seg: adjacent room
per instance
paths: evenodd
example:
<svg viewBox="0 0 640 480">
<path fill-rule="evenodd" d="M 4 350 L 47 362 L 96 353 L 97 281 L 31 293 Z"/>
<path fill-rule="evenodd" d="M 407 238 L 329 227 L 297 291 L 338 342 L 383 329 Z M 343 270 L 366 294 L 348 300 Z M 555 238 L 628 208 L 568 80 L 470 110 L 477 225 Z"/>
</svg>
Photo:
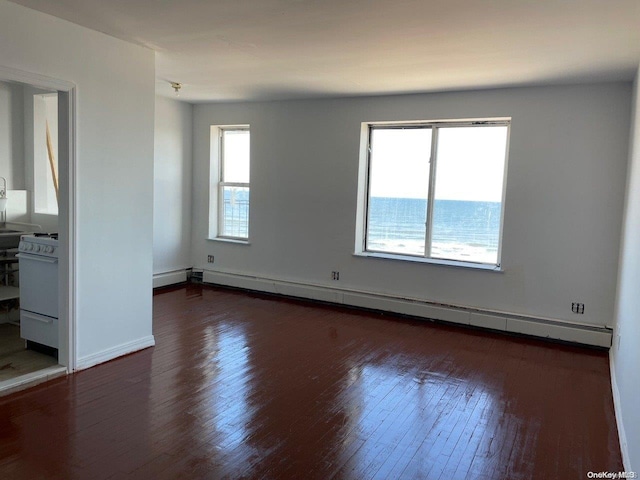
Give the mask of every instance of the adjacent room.
<svg viewBox="0 0 640 480">
<path fill-rule="evenodd" d="M 0 263 L 2 267 L 2 282 L 0 290 L 0 391 L 11 390 L 37 378 L 47 378 L 64 373 L 65 369 L 58 366 L 59 329 L 58 316 L 58 270 L 57 266 L 58 230 L 58 91 L 37 88 L 18 82 L 0 82 L 2 149 L 0 160 L 2 174 L 0 196 Z"/>
<path fill-rule="evenodd" d="M 97 0 L 0 0 L 0 184 L 4 249 L 0 346 L 0 377 L 14 375 L 0 399 L 0 476 L 6 478 L 347 478 L 505 479 L 634 477 L 640 469 L 639 365 L 640 209 L 640 4 L 637 0 L 599 1 L 488 2 L 251 0 L 246 2 L 101 2 Z M 28 289 L 29 256 L 47 251 L 54 232 L 57 251 L 53 278 Z M 4 330 L 14 333 L 13 354 L 44 355 L 50 363 L 24 371 L 2 351 Z M 40 301 L 45 289 L 57 293 L 55 314 L 32 312 L 29 291 Z"/>
</svg>

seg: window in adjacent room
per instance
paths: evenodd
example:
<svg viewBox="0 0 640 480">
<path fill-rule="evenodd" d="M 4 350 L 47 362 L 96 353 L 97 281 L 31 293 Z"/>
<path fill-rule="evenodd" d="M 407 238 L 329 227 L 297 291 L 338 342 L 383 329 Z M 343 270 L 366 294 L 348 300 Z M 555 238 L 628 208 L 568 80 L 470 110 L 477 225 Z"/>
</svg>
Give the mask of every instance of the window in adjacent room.
<svg viewBox="0 0 640 480">
<path fill-rule="evenodd" d="M 250 132 L 248 124 L 240 126 L 211 126 L 211 184 L 210 207 L 210 221 L 209 236 L 212 238 L 247 241 L 249 233 L 250 179 Z"/>
<path fill-rule="evenodd" d="M 364 183 L 361 194 L 356 253 L 406 259 L 494 268 L 500 268 L 501 239 L 507 151 L 510 121 L 506 119 L 491 120 L 422 122 L 408 124 L 365 124 L 363 132 L 367 147 L 363 150 L 361 179 Z"/>
<path fill-rule="evenodd" d="M 33 149 L 34 155 L 33 178 L 34 183 L 33 187 L 34 213 L 58 215 L 58 164 L 57 160 L 58 126 L 58 98 L 57 93 L 47 93 L 33 95 L 34 113 L 33 111 L 34 129 Z"/>
</svg>

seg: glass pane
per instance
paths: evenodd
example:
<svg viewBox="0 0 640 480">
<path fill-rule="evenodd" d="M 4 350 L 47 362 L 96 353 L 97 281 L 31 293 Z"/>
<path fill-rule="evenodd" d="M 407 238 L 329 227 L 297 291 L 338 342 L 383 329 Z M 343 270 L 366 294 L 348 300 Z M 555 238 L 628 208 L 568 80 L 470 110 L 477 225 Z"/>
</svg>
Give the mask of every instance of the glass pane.
<svg viewBox="0 0 640 480">
<path fill-rule="evenodd" d="M 371 131 L 371 147 L 369 181 L 368 225 L 366 243 L 366 250 L 423 256 L 425 252 L 425 227 L 429 180 L 429 163 L 431 147 L 431 128 L 399 129 L 376 128 Z"/>
<path fill-rule="evenodd" d="M 222 186 L 222 219 L 220 236 L 244 238 L 248 238 L 249 218 L 249 197 L 250 189 L 247 187 L 236 187 Z"/>
<path fill-rule="evenodd" d="M 34 208 L 35 213 L 58 214 L 57 188 L 54 179 L 58 180 L 58 93 L 33 94 L 33 174 L 34 188 L 33 192 Z M 51 145 L 51 152 L 48 150 Z"/>
<path fill-rule="evenodd" d="M 506 126 L 493 126 L 491 127 L 452 127 L 439 129 L 438 134 L 436 185 L 434 203 L 432 246 L 431 257 L 493 264 L 497 263 L 505 157 L 508 130 Z"/>
<path fill-rule="evenodd" d="M 222 181 L 226 182 L 245 183 L 249 183 L 250 173 L 250 134 L 249 130 L 223 130 L 223 176 Z"/>
</svg>

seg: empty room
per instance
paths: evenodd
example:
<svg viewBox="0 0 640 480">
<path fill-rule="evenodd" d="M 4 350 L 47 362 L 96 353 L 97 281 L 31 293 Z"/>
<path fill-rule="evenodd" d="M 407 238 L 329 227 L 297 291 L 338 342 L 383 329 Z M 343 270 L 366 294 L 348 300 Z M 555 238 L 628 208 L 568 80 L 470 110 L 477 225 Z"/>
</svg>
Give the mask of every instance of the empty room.
<svg viewBox="0 0 640 480">
<path fill-rule="evenodd" d="M 478 479 L 635 478 L 640 470 L 640 354 L 640 3 L 636 0 L 453 1 L 303 0 L 192 1 L 0 0 L 0 242 L 3 246 L 0 333 L 0 479 L 284 478 L 351 479 Z M 48 299 L 54 311 L 33 310 Z"/>
</svg>

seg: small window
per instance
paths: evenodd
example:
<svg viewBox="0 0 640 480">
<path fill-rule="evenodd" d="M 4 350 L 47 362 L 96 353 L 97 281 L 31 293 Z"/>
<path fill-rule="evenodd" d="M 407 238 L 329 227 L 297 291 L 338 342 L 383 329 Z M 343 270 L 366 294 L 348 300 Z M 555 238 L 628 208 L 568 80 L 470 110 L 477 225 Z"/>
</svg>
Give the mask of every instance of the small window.
<svg viewBox="0 0 640 480">
<path fill-rule="evenodd" d="M 249 228 L 250 182 L 250 133 L 249 126 L 218 126 L 212 128 L 211 197 L 210 238 L 218 238 L 244 241 L 248 240 Z"/>
<path fill-rule="evenodd" d="M 356 246 L 356 253 L 368 253 L 396 256 L 400 258 L 430 260 L 443 263 L 477 264 L 499 267 L 507 149 L 510 120 L 484 121 L 424 122 L 409 124 L 367 124 L 366 174 L 362 176 L 365 182 L 366 196 L 361 204 L 363 224 L 357 237 L 360 244 Z"/>
<path fill-rule="evenodd" d="M 58 215 L 58 164 L 57 160 L 58 126 L 58 93 L 34 94 L 34 156 L 33 175 L 34 213 Z"/>
</svg>

